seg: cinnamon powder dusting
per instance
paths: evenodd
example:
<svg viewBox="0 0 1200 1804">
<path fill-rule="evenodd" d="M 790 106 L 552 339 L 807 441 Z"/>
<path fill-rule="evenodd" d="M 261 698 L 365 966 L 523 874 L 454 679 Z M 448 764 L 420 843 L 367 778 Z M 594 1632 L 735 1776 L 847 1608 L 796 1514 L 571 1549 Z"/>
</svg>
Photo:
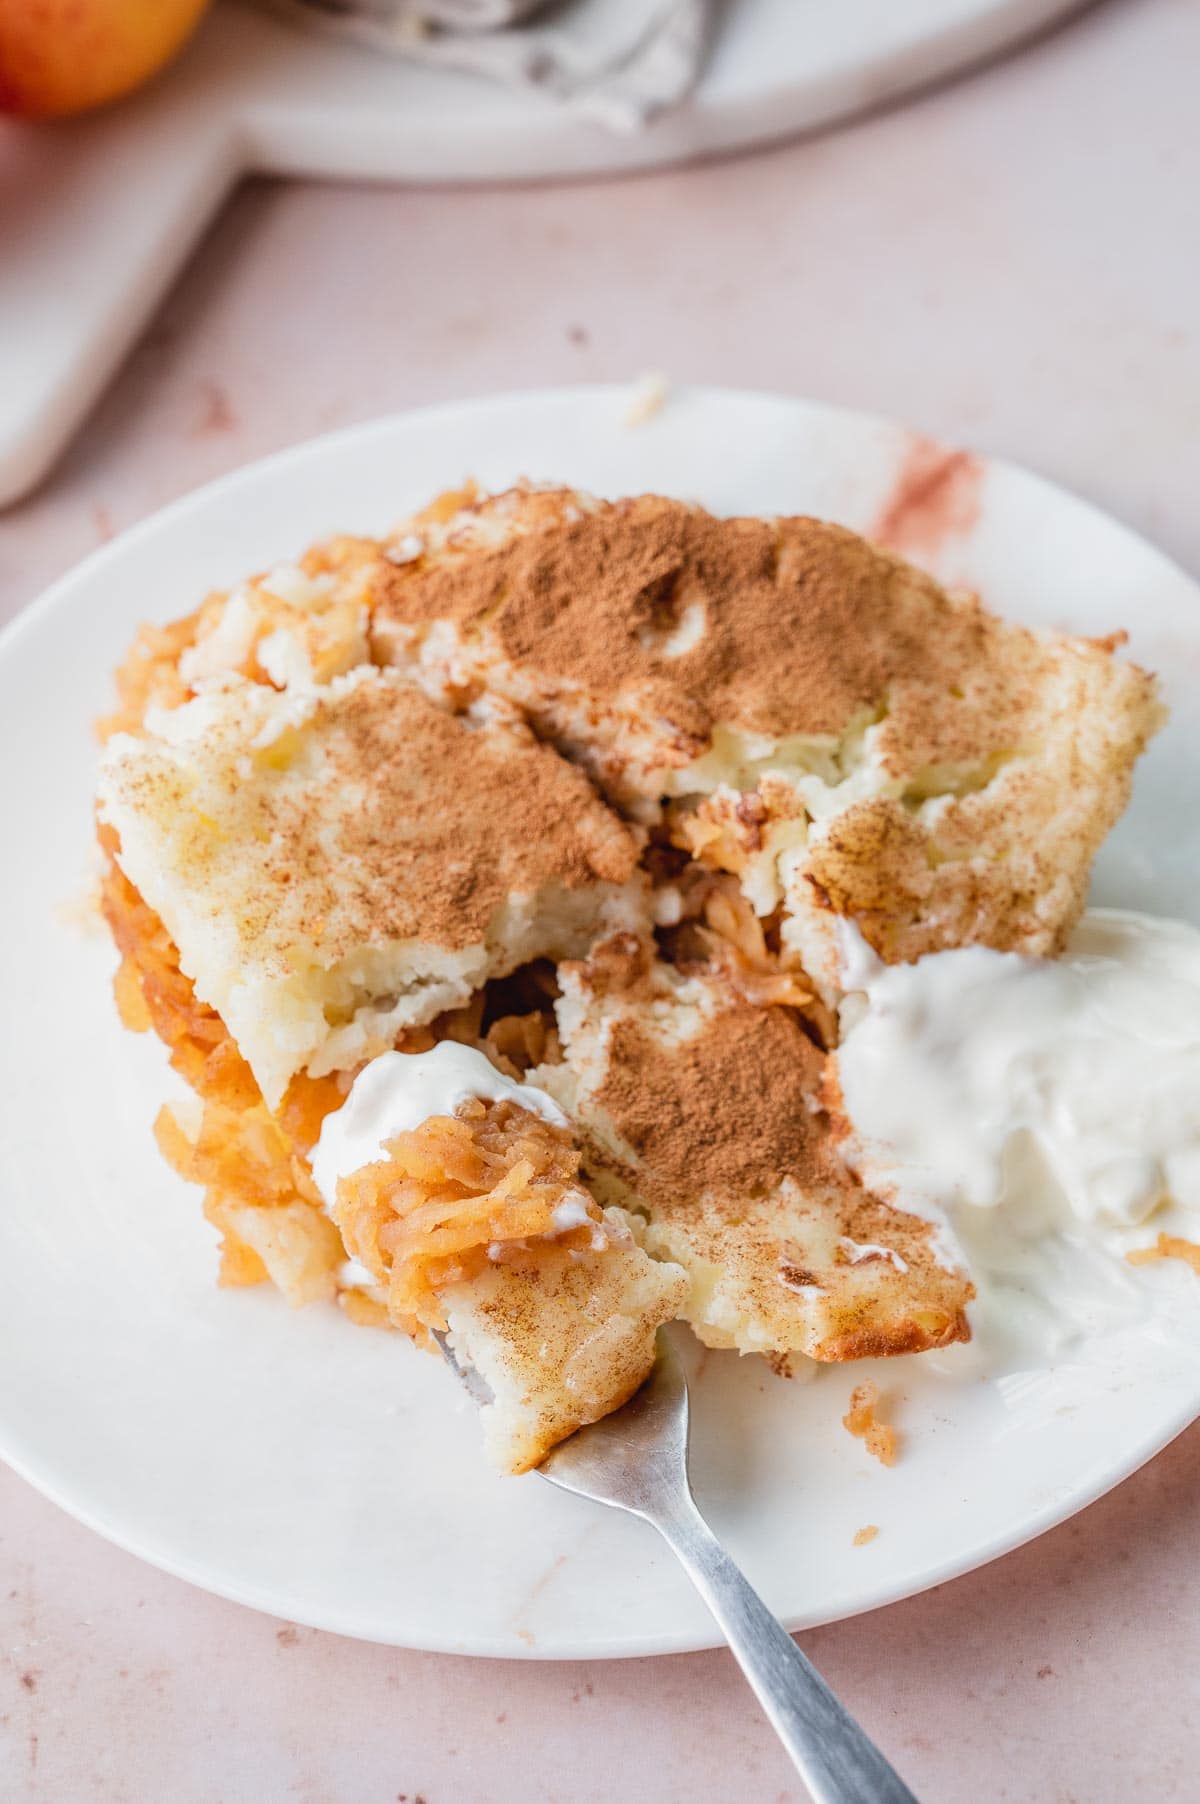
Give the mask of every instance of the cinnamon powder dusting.
<svg viewBox="0 0 1200 1804">
<path fill-rule="evenodd" d="M 965 648 L 956 612 L 931 580 L 887 557 L 847 529 L 811 519 L 720 518 L 662 497 L 642 496 L 604 506 L 578 519 L 554 518 L 547 495 L 537 496 L 544 525 L 463 554 L 398 567 L 382 559 L 372 575 L 375 629 L 452 621 L 463 638 L 551 681 L 580 685 L 596 702 L 633 692 L 641 712 L 677 734 L 684 748 L 696 752 L 719 722 L 762 733 L 838 734 L 857 711 L 875 705 L 904 671 L 961 664 Z"/>
<path fill-rule="evenodd" d="M 823 1057 L 786 1012 L 776 1009 L 739 1008 L 718 1016 L 694 1039 L 671 1047 L 628 1016 L 613 1024 L 606 1077 L 596 1099 L 645 1166 L 643 1178 L 676 1196 L 771 1189 L 785 1176 L 818 1184 L 828 1171 L 825 1135 L 810 1105 Z"/>
<path fill-rule="evenodd" d="M 584 776 L 524 733 L 469 728 L 408 689 L 383 683 L 364 684 L 320 716 L 327 788 L 360 793 L 360 806 L 343 825 L 344 848 L 369 872 L 371 896 L 363 904 L 393 910 L 397 926 L 452 947 L 481 936 L 495 911 L 511 893 L 535 893 L 540 885 L 556 879 L 570 889 L 629 879 L 637 853 L 626 829 L 597 798 Z M 280 810 L 280 860 L 316 880 L 320 874 L 326 848 L 312 838 L 305 797 L 297 817 Z M 335 893 L 346 891 L 346 865 L 328 877 Z"/>
<path fill-rule="evenodd" d="M 150 742 L 115 768 L 111 787 L 123 807 L 169 821 L 178 838 L 177 858 L 185 880 L 212 897 L 229 878 L 236 879 L 236 926 L 243 945 L 266 950 L 316 938 L 327 963 L 364 945 L 416 937 L 453 950 L 479 942 L 510 896 L 534 896 L 547 884 L 580 891 L 600 882 L 626 883 L 636 867 L 638 844 L 622 821 L 598 798 L 584 774 L 518 727 L 472 726 L 385 673 L 368 673 L 341 692 L 323 693 L 303 725 L 272 743 L 249 774 L 243 770 L 245 743 L 263 723 L 253 690 L 231 692 L 206 746 L 209 814 L 197 814 L 193 778 Z"/>
</svg>

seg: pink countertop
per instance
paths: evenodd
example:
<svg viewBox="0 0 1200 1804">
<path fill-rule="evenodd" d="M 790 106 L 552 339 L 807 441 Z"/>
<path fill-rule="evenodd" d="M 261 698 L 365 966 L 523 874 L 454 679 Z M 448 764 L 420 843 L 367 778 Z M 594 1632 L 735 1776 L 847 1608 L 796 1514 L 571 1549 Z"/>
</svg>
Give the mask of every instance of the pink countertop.
<svg viewBox="0 0 1200 1804">
<path fill-rule="evenodd" d="M 1200 13 L 1192 0 L 1110 0 L 1014 59 L 908 107 L 816 140 L 697 171 L 563 188 L 438 193 L 256 184 L 244 190 L 209 237 L 93 421 L 37 495 L 0 518 L 0 618 L 96 544 L 197 483 L 294 440 L 399 407 L 500 389 L 663 370 L 677 379 L 773 388 L 896 415 L 934 435 L 1021 461 L 1093 498 L 1200 571 L 1199 135 L 1194 120 Z M 371 1647 L 271 1620 L 199 1593 L 105 1545 L 0 1468 L 0 1795 L 16 1804 L 275 1804 L 587 1804 L 620 1797 L 663 1804 L 800 1804 L 801 1791 L 728 1658 L 718 1653 L 644 1662 L 559 1666 L 468 1661 Z M 803 1637 L 805 1646 L 929 1804 L 1008 1799 L 1026 1804 L 1119 1804 L 1138 1796 L 1189 1804 L 1200 1795 L 1200 1426 L 1117 1492 L 1033 1546 L 928 1596 Z"/>
</svg>

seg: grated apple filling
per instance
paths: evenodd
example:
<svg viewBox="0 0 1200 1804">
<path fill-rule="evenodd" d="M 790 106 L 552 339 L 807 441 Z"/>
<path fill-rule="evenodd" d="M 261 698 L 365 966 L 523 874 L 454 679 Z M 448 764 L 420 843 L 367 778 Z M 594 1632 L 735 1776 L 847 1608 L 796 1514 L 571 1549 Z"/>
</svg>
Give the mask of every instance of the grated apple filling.
<svg viewBox="0 0 1200 1804">
<path fill-rule="evenodd" d="M 439 1292 L 515 1252 L 525 1255 L 542 1236 L 568 1250 L 592 1248 L 605 1226 L 598 1206 L 579 1181 L 580 1155 L 569 1132 L 506 1100 L 487 1104 L 474 1099 L 452 1116 L 436 1116 L 386 1143 L 387 1157 L 339 1180 L 334 1214 L 349 1252 L 385 1285 L 390 1319 L 420 1341 L 448 1326 Z"/>
<path fill-rule="evenodd" d="M 228 1287 L 273 1281 L 293 1305 L 335 1296 L 355 1319 L 377 1321 L 381 1312 L 358 1287 L 341 1283 L 345 1247 L 312 1181 L 309 1158 L 326 1116 L 343 1103 L 352 1074 L 295 1075 L 276 1111 L 269 1110 L 253 1075 L 217 1013 L 197 998 L 164 925 L 111 858 L 102 883 L 101 906 L 121 956 L 113 987 L 122 1023 L 133 1032 L 154 1030 L 167 1047 L 171 1064 L 196 1095 L 183 1104 L 164 1104 L 154 1125 L 158 1146 L 175 1172 L 205 1190 L 204 1214 L 221 1235 L 219 1281 Z M 420 1053 L 447 1037 L 478 1047 L 514 1077 L 559 1055 L 549 1004 L 554 987 L 552 969 L 533 966 L 437 1020 L 399 1036 L 399 1049 Z M 489 1127 L 474 1164 L 459 1157 L 454 1172 L 483 1171 L 478 1158 L 497 1155 L 496 1137 Z M 550 1169 L 544 1154 L 537 1156 L 538 1194 L 545 1201 Z M 112 834 L 102 828 L 101 843 L 111 855 Z M 533 1233 L 545 1230 L 540 1215 Z"/>
</svg>

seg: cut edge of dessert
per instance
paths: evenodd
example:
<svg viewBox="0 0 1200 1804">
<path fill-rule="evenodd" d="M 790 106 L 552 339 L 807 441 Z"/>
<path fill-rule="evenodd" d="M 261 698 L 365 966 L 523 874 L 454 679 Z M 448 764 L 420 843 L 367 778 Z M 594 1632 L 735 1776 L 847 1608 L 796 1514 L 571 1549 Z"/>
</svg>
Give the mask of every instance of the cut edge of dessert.
<svg viewBox="0 0 1200 1804">
<path fill-rule="evenodd" d="M 680 1312 L 689 1283 L 680 1266 L 650 1258 L 636 1240 L 632 1217 L 616 1207 L 601 1208 L 580 1174 L 580 1153 L 571 1130 L 506 1096 L 497 1101 L 465 1100 L 454 1115 L 435 1115 L 383 1143 L 382 1157 L 335 1180 L 331 1212 L 350 1255 L 363 1263 L 382 1289 L 389 1321 L 421 1344 L 441 1334 L 460 1365 L 476 1373 L 491 1395 L 481 1412 L 486 1448 L 495 1462 L 511 1472 L 527 1470 L 576 1429 L 618 1408 L 642 1383 L 653 1360 L 656 1330 Z"/>
<path fill-rule="evenodd" d="M 684 1268 L 691 1282 L 681 1315 L 703 1345 L 775 1357 L 799 1354 L 824 1364 L 934 1350 L 968 1338 L 966 1307 L 973 1293 L 959 1255 L 932 1224 L 865 1187 L 841 1157 L 842 1130 L 833 1061 L 804 1029 L 795 1010 L 751 1002 L 730 983 L 719 965 L 669 964 L 628 934 L 603 941 L 586 961 L 563 964 L 556 1010 L 561 1061 L 530 1073 L 564 1108 L 584 1146 L 584 1167 L 597 1193 L 638 1214 L 647 1251 Z"/>
<path fill-rule="evenodd" d="M 682 1317 L 708 1346 L 832 1361 L 931 1349 L 968 1337 L 969 1275 L 929 1225 L 865 1191 L 842 1160 L 829 1064 L 848 976 L 847 927 L 890 963 L 964 943 L 1052 955 L 1079 914 L 1094 849 L 1126 803 L 1135 758 L 1163 717 L 1152 679 L 1099 642 L 1010 627 L 843 529 L 812 521 L 723 520 L 654 495 L 612 504 L 553 486 L 524 485 L 495 497 L 454 490 L 382 541 L 335 537 L 164 627 L 143 627 L 118 675 L 99 788 L 104 910 L 121 956 L 114 989 L 125 1026 L 156 1031 L 194 1098 L 164 1107 L 156 1132 L 169 1163 L 204 1191 L 227 1285 L 273 1281 L 293 1304 L 335 1297 L 353 1321 L 447 1339 L 493 1392 L 483 1425 L 490 1458 L 510 1472 L 534 1466 L 557 1441 L 624 1402 L 649 1371 L 658 1326 Z M 377 1141 L 364 1163 L 318 1183 L 314 1154 L 372 1064 L 458 1046 L 508 1086 L 489 1101 L 489 1082 Z M 311 979 L 332 969 L 346 978 L 337 996 Z M 764 657 L 746 631 L 773 622 Z M 419 980 L 398 982 L 397 948 Z M 721 1154 L 749 1148 L 740 1172 Z"/>
</svg>

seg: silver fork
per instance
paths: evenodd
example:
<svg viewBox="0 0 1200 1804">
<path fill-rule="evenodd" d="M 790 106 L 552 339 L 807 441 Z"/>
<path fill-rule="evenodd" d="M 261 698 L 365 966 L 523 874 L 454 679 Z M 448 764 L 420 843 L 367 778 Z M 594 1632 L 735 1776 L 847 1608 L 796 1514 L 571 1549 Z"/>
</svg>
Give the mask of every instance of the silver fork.
<svg viewBox="0 0 1200 1804">
<path fill-rule="evenodd" d="M 708 1527 L 694 1501 L 688 1475 L 688 1392 L 681 1365 L 669 1343 L 660 1335 L 657 1361 L 647 1381 L 623 1408 L 575 1434 L 555 1448 L 537 1470 L 541 1476 L 562 1489 L 629 1512 L 651 1523 L 671 1546 L 714 1617 L 738 1663 L 816 1804 L 917 1804 L 917 1800 L 768 1609 Z M 475 1372 L 460 1367 L 444 1336 L 437 1336 L 441 1350 L 477 1402 L 490 1402 L 490 1391 Z"/>
</svg>

